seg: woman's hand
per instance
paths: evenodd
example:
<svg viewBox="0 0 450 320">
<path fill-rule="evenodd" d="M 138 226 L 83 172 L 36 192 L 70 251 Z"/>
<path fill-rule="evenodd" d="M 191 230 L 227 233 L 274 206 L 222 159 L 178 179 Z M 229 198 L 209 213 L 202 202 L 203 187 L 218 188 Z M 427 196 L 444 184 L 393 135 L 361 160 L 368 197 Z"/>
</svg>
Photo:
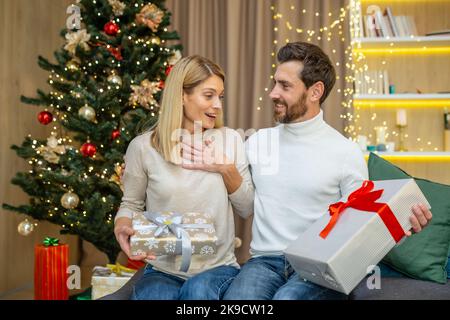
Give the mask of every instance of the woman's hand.
<svg viewBox="0 0 450 320">
<path fill-rule="evenodd" d="M 214 144 L 209 140 L 207 140 L 204 146 L 194 146 L 189 142 L 182 142 L 182 152 L 183 162 L 182 167 L 191 170 L 201 170 L 221 174 L 228 193 L 228 194 L 232 194 L 241 186 L 243 179 L 234 163 L 228 159 L 225 155 L 216 148 L 214 148 Z"/>
<path fill-rule="evenodd" d="M 223 174 L 224 171 L 230 166 L 234 166 L 233 162 L 226 157 L 222 152 L 216 148 L 211 140 L 206 140 L 204 144 L 200 146 L 194 145 L 189 141 L 182 141 L 182 156 L 183 160 L 182 167 L 186 169 L 195 170 L 201 170 Z"/>
<path fill-rule="evenodd" d="M 153 255 L 146 255 L 132 256 L 130 252 L 130 237 L 136 232 L 132 228 L 132 219 L 125 217 L 121 217 L 116 220 L 115 224 L 114 233 L 117 240 L 121 248 L 125 253 L 131 260 L 136 260 L 141 261 L 147 259 L 151 260 L 155 260 L 157 258 Z"/>
</svg>

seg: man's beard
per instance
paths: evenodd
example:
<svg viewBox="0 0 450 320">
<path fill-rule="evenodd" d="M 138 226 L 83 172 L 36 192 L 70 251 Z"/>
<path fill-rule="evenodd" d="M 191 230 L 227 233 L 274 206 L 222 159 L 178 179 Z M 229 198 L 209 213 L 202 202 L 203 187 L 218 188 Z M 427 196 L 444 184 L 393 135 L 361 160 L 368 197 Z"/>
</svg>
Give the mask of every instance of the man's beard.
<svg viewBox="0 0 450 320">
<path fill-rule="evenodd" d="M 274 120 L 279 123 L 284 123 L 284 124 L 293 122 L 297 120 L 305 115 L 307 111 L 306 100 L 307 96 L 306 93 L 303 93 L 299 101 L 293 105 L 289 107 L 283 100 L 277 99 L 273 100 L 275 105 L 279 104 L 285 106 L 285 112 L 280 112 L 274 111 Z"/>
</svg>

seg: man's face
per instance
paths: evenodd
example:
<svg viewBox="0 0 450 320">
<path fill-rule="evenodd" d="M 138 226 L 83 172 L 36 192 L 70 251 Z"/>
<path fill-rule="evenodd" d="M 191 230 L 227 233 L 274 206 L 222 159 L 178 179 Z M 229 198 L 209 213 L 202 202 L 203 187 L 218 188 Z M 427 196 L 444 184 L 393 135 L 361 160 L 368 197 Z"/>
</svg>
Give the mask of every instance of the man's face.
<svg viewBox="0 0 450 320">
<path fill-rule="evenodd" d="M 269 95 L 274 103 L 274 121 L 281 123 L 290 123 L 296 121 L 305 115 L 308 109 L 306 105 L 307 95 L 307 90 L 303 82 L 299 78 L 300 73 L 303 68 L 303 64 L 298 61 L 289 61 L 279 65 L 274 77 L 274 87 Z"/>
</svg>

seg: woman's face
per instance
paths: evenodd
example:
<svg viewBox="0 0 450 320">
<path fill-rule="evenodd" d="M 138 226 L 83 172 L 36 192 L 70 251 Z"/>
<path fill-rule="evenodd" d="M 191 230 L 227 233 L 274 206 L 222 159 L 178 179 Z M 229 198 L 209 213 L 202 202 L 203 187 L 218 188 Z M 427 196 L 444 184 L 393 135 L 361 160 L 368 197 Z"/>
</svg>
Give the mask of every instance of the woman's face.
<svg viewBox="0 0 450 320">
<path fill-rule="evenodd" d="M 194 131 L 194 125 L 199 126 L 203 129 L 209 129 L 214 128 L 216 119 L 220 114 L 222 110 L 222 102 L 224 91 L 224 83 L 220 77 L 213 75 L 193 89 L 190 94 L 184 93 L 183 96 L 184 111 L 183 128 L 189 130 L 192 134 Z"/>
</svg>

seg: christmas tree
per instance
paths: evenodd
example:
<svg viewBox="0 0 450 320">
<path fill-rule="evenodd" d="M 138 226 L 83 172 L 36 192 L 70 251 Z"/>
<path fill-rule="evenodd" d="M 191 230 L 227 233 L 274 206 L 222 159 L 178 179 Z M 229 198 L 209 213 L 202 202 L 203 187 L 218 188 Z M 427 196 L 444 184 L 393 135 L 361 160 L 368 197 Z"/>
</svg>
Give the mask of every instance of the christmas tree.
<svg viewBox="0 0 450 320">
<path fill-rule="evenodd" d="M 31 167 L 29 171 L 17 173 L 11 182 L 21 187 L 30 197 L 30 204 L 17 206 L 4 204 L 3 208 L 27 215 L 38 220 L 46 220 L 61 226 L 61 234 L 75 234 L 94 245 L 108 256 L 109 260 L 114 263 L 120 250 L 113 233 L 114 217 L 120 205 L 122 194 L 120 179 L 124 155 L 129 142 L 141 131 L 151 126 L 157 121 L 159 101 L 167 74 L 180 57 L 181 46 L 169 43 L 178 39 L 177 32 L 168 32 L 167 27 L 170 23 L 170 14 L 164 6 L 164 1 L 126 0 L 81 0 L 67 9 L 69 14 L 66 28 L 60 33 L 65 39 L 65 45 L 55 52 L 56 64 L 42 57 L 38 58 L 39 66 L 49 72 L 50 93 L 38 89 L 36 98 L 20 97 L 24 103 L 39 106 L 38 121 L 43 125 L 52 125 L 51 135 L 43 140 L 27 136 L 21 146 L 12 146 L 18 156 L 28 161 Z"/>
</svg>

